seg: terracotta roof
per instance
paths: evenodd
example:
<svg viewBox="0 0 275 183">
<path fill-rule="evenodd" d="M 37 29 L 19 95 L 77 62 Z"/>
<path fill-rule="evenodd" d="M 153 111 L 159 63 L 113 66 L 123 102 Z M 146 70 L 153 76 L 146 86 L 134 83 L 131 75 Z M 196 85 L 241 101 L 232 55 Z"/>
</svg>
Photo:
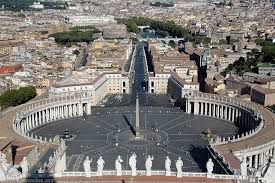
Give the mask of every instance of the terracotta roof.
<svg viewBox="0 0 275 183">
<path fill-rule="evenodd" d="M 5 74 L 17 72 L 15 70 L 15 67 L 11 66 L 0 66 L 0 74 Z"/>
<path fill-rule="evenodd" d="M 240 169 L 240 164 L 241 162 L 230 152 L 223 154 L 223 156 L 225 160 L 229 165 L 231 168 L 236 169 Z"/>
</svg>

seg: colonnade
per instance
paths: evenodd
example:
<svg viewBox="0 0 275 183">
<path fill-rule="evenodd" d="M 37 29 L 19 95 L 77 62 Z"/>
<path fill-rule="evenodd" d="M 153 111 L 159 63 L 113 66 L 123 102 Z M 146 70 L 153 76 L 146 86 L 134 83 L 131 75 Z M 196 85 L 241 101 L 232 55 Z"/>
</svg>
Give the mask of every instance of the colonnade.
<svg viewBox="0 0 275 183">
<path fill-rule="evenodd" d="M 234 106 L 235 105 L 229 105 L 225 103 L 219 103 L 219 101 L 215 102 L 196 100 L 192 101 L 186 100 L 186 112 L 190 114 L 190 113 L 194 113 L 196 115 L 202 115 L 206 116 L 219 118 L 225 120 L 234 122 L 235 124 L 236 125 L 247 131 L 254 129 L 258 126 L 259 122 L 259 116 L 258 112 L 254 117 L 253 111 L 249 111 L 249 110 Z"/>
<path fill-rule="evenodd" d="M 257 169 L 262 166 L 265 166 L 268 162 L 270 157 L 271 157 L 275 158 L 275 147 L 269 147 L 263 150 L 254 152 L 254 154 L 246 155 L 244 157 L 248 163 L 248 165 L 246 165 L 250 168 L 254 168 Z"/>
<path fill-rule="evenodd" d="M 80 102 L 76 103 L 67 103 L 62 104 L 62 102 L 60 103 L 55 103 L 55 104 L 48 107 L 38 106 L 34 109 L 26 112 L 21 116 L 17 117 L 20 118 L 16 120 L 14 124 L 14 128 L 20 133 L 22 134 L 26 134 L 31 130 L 47 123 L 61 119 L 71 118 L 72 117 L 83 116 L 84 113 L 88 115 L 91 114 L 91 104 L 89 103 L 84 103 Z"/>
<path fill-rule="evenodd" d="M 262 111 L 269 111 L 258 105 L 250 102 L 242 101 L 232 98 L 218 95 L 204 94 L 198 94 L 187 99 L 185 104 L 187 113 L 192 113 L 196 115 L 202 115 L 221 119 L 233 122 L 236 125 L 246 131 L 245 134 L 240 135 L 236 138 L 227 138 L 230 140 L 225 140 L 221 143 L 217 143 L 217 145 L 223 144 L 224 145 L 236 142 L 239 140 L 245 140 L 245 139 L 257 134 L 266 124 L 267 120 L 272 121 L 274 117 L 273 115 Z M 245 147 L 240 147 L 240 150 L 232 152 L 240 161 L 245 160 L 249 169 L 254 170 L 258 168 L 267 164 L 270 158 L 275 158 L 275 140 L 271 140 L 273 141 L 266 142 L 260 145 L 250 148 L 248 143 Z M 218 150 L 216 146 L 213 146 L 214 149 Z M 222 156 L 218 151 L 215 152 Z M 272 124 L 271 122 L 268 123 Z"/>
</svg>

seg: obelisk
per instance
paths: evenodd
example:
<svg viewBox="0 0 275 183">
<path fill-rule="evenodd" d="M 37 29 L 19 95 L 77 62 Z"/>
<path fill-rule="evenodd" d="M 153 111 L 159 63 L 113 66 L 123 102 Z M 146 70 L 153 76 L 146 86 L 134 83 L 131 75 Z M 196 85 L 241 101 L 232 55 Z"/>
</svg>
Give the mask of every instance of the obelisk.
<svg viewBox="0 0 275 183">
<path fill-rule="evenodd" d="M 136 101 L 136 134 L 135 138 L 140 138 L 140 131 L 139 133 L 140 128 L 139 113 L 139 99 L 137 94 Z"/>
</svg>

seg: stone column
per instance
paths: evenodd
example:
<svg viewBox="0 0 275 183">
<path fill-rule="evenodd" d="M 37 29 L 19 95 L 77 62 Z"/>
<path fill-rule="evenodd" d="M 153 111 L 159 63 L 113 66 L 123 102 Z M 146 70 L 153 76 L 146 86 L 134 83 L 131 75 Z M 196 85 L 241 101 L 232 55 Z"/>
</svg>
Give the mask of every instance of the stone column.
<svg viewBox="0 0 275 183">
<path fill-rule="evenodd" d="M 39 115 L 38 117 L 38 112 L 36 112 L 34 113 L 35 123 L 34 128 L 38 126 L 39 125 L 38 122 L 39 120 L 38 119 Z"/>
<path fill-rule="evenodd" d="M 258 155 L 257 153 L 254 157 L 254 168 L 256 168 L 257 170 L 258 166 Z"/>
<path fill-rule="evenodd" d="M 236 112 L 234 107 L 233 109 L 232 107 L 232 122 L 236 121 L 235 120 L 235 112 Z"/>
<path fill-rule="evenodd" d="M 199 111 L 199 104 L 196 100 L 194 103 L 194 114 L 197 115 Z"/>
<path fill-rule="evenodd" d="M 68 117 L 72 117 L 72 113 L 71 104 L 69 104 L 68 107 Z"/>
<path fill-rule="evenodd" d="M 211 116 L 216 117 L 216 104 L 213 104 L 213 115 Z"/>
<path fill-rule="evenodd" d="M 86 114 L 89 115 L 91 114 L 91 103 L 88 102 L 86 105 Z M 188 111 L 189 114 L 191 113 L 191 111 L 190 112 Z M 188 108 L 189 108 L 189 104 L 188 104 Z M 190 107 L 190 108 L 192 108 Z M 189 102 L 188 102 L 189 103 Z M 189 109 L 188 110 L 189 110 Z"/>
<path fill-rule="evenodd" d="M 60 115 L 63 120 L 64 116 L 64 106 L 62 106 L 64 105 L 60 106 Z"/>
<path fill-rule="evenodd" d="M 249 160 L 249 167 L 252 168 L 252 156 L 248 156 Z"/>
<path fill-rule="evenodd" d="M 40 126 L 41 124 L 41 118 L 42 114 L 41 116 L 41 111 L 39 111 L 37 112 L 38 120 L 38 125 L 36 126 Z"/>
<path fill-rule="evenodd" d="M 65 105 L 64 108 L 64 117 L 67 118 L 68 116 L 68 105 Z"/>
<path fill-rule="evenodd" d="M 41 111 L 42 119 L 42 123 L 40 124 L 44 124 L 45 122 L 45 110 L 43 110 Z"/>
<path fill-rule="evenodd" d="M 210 107 L 211 109 L 211 104 L 209 103 L 210 104 L 206 103 L 205 104 L 204 108 L 205 106 L 205 114 L 206 116 L 211 114 L 207 114 L 210 113 L 209 111 L 211 111 Z"/>
<path fill-rule="evenodd" d="M 241 125 L 241 109 L 239 109 L 238 112 L 238 125 L 242 126 Z"/>
<path fill-rule="evenodd" d="M 27 129 L 27 118 L 26 118 L 23 123 L 24 135 L 26 133 Z"/>
<path fill-rule="evenodd" d="M 83 108 L 82 103 L 78 103 L 78 116 L 83 116 Z"/>
<path fill-rule="evenodd" d="M 263 164 L 263 155 L 262 151 L 259 155 L 259 166 L 262 166 Z"/>
<path fill-rule="evenodd" d="M 55 119 L 55 120 L 59 119 L 59 107 L 54 107 Z"/>
<path fill-rule="evenodd" d="M 219 103 L 217 106 L 217 117 L 220 118 L 221 106 Z"/>
<path fill-rule="evenodd" d="M 30 129 L 34 128 L 34 124 L 35 120 L 34 118 L 34 114 L 31 114 L 31 122 Z"/>
<path fill-rule="evenodd" d="M 53 121 L 54 119 L 54 112 L 53 108 L 50 108 L 50 121 Z"/>
<path fill-rule="evenodd" d="M 203 115 L 203 102 L 200 102 L 200 115 Z"/>
<path fill-rule="evenodd" d="M 224 119 L 227 120 L 228 120 L 228 118 L 227 113 L 229 112 L 227 112 L 228 108 L 229 107 L 225 106 Z"/>
<path fill-rule="evenodd" d="M 26 127 L 26 133 L 30 128 L 29 127 L 30 121 L 30 117 L 28 115 L 27 119 L 29 120 L 27 120 L 25 125 Z"/>
<path fill-rule="evenodd" d="M 209 104 L 209 116 L 214 116 L 214 104 L 210 103 Z"/>
<path fill-rule="evenodd" d="M 78 113 L 77 104 L 78 103 L 74 104 L 74 116 L 78 116 Z"/>
<path fill-rule="evenodd" d="M 50 118 L 50 109 L 46 109 L 46 122 L 49 122 Z"/>
<path fill-rule="evenodd" d="M 185 112 L 188 113 L 188 100 L 186 100 L 185 103 Z M 87 109 L 87 104 L 86 107 Z M 86 109 L 86 111 L 87 111 L 87 110 Z"/>
<path fill-rule="evenodd" d="M 229 114 L 228 119 L 230 122 L 232 118 L 232 114 L 231 111 L 232 113 L 232 108 L 230 106 L 229 108 Z"/>
</svg>

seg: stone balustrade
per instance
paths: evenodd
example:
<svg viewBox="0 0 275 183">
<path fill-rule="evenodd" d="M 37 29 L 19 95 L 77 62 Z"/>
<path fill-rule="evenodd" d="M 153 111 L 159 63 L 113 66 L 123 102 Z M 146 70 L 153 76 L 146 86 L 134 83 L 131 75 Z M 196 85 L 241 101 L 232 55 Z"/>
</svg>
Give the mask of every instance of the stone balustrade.
<svg viewBox="0 0 275 183">
<path fill-rule="evenodd" d="M 216 174 L 212 174 L 209 178 L 216 179 L 221 179 L 240 180 L 247 180 L 247 176 L 235 175 Z M 63 172 L 62 175 L 64 177 L 85 177 L 85 172 Z M 182 172 L 182 176 L 185 177 L 206 177 L 207 173 L 186 172 Z M 115 170 L 111 170 L 107 171 L 103 171 L 103 176 L 115 176 L 117 175 Z M 165 176 L 165 171 L 156 171 L 152 170 L 152 176 Z M 146 176 L 146 171 L 144 170 L 137 170 L 137 175 L 140 176 Z M 131 176 L 131 171 L 124 171 L 126 170 L 122 171 L 122 176 Z M 171 176 L 177 177 L 177 172 L 171 172 Z M 91 172 L 91 176 L 98 176 L 97 172 Z M 250 181 L 253 182 L 253 180 Z"/>
<path fill-rule="evenodd" d="M 216 140 L 215 140 L 211 142 L 211 145 L 219 145 L 235 142 L 237 142 L 242 140 L 246 140 L 244 139 L 249 138 L 258 133 L 263 127 L 263 122 L 261 122 L 256 128 L 247 132 L 240 134 L 225 138 L 224 136 L 223 138 L 218 136 L 217 135 Z"/>
</svg>

